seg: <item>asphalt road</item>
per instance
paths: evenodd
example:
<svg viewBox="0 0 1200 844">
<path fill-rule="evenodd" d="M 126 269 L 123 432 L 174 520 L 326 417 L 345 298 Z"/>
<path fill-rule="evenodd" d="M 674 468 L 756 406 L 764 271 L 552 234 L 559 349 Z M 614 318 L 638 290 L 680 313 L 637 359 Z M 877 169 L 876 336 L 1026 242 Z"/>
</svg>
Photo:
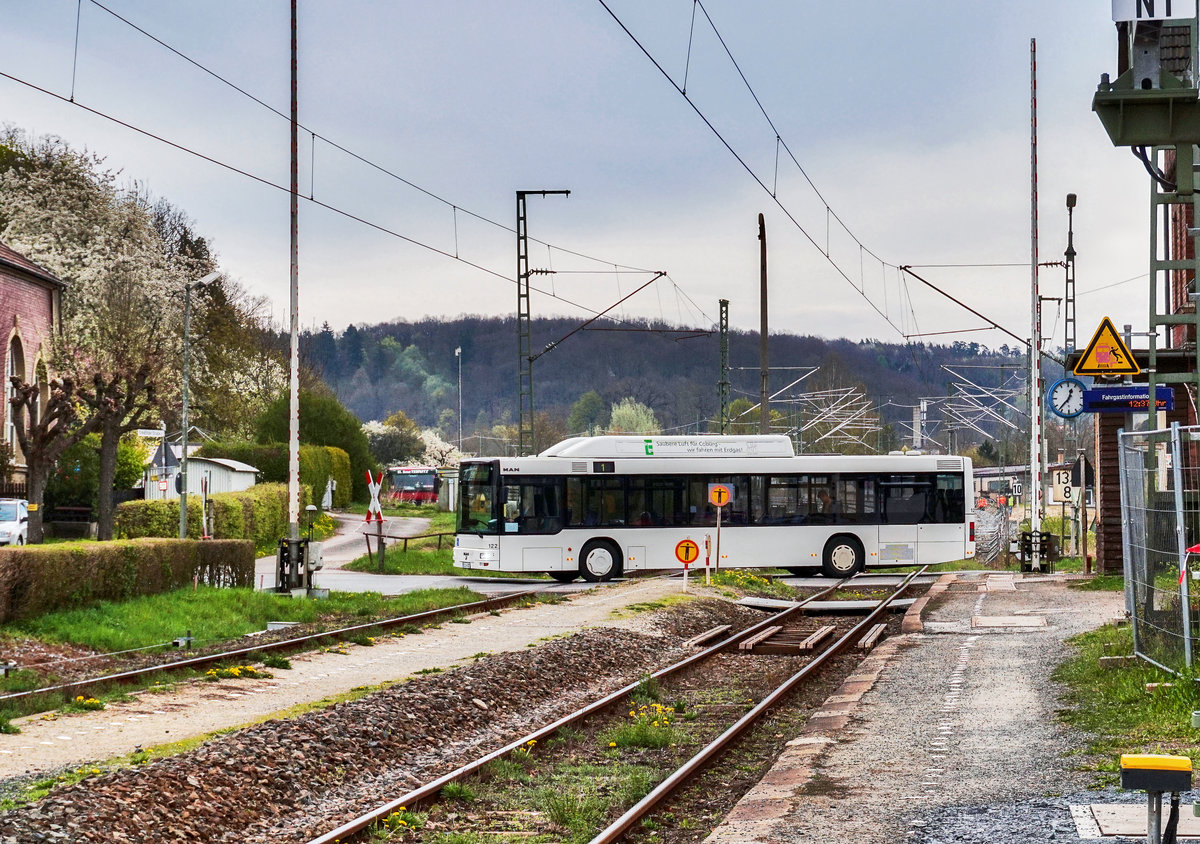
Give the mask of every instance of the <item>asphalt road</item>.
<svg viewBox="0 0 1200 844">
<path fill-rule="evenodd" d="M 545 586 L 549 582 L 544 578 L 504 578 L 469 576 L 425 575 L 388 575 L 348 571 L 341 566 L 367 552 L 366 540 L 360 530 L 363 523 L 357 516 L 339 516 L 339 533 L 322 543 L 324 568 L 314 574 L 314 587 L 337 591 L 360 592 L 373 591 L 389 596 L 427 588 L 450 588 L 465 586 L 483 594 L 494 595 L 524 590 L 537 585 Z M 394 536 L 416 536 L 428 531 L 429 521 L 421 518 L 388 519 L 387 532 Z M 270 556 L 257 559 L 256 579 L 259 589 L 273 588 L 276 582 L 276 557 Z M 857 578 L 854 585 L 859 588 L 890 585 L 898 582 L 903 575 L 889 574 L 864 574 Z M 780 578 L 785 582 L 796 587 L 820 589 L 832 585 L 833 580 L 821 576 L 801 577 Z M 582 591 L 592 588 L 595 584 L 578 581 L 565 585 L 555 585 L 555 591 Z M 918 582 L 933 582 L 939 576 L 931 574 L 918 578 Z M 704 577 L 701 569 L 692 573 L 693 577 Z"/>
<path fill-rule="evenodd" d="M 314 573 L 314 587 L 334 591 L 361 592 L 373 591 L 389 596 L 427 588 L 452 588 L 464 586 L 487 595 L 495 595 L 527 590 L 532 586 L 545 586 L 550 582 L 543 578 L 504 578 L 469 576 L 421 575 L 385 575 L 344 570 L 341 566 L 367 553 L 366 540 L 360 530 L 363 523 L 357 516 L 339 516 L 340 532 L 321 544 L 324 568 Z M 394 536 L 417 536 L 428 530 L 429 520 L 421 518 L 390 518 L 386 530 Z M 261 589 L 272 589 L 276 583 L 276 556 L 259 557 L 256 563 L 256 585 Z M 554 584 L 555 591 L 575 592 L 591 588 L 595 584 L 577 582 L 567 585 Z"/>
</svg>

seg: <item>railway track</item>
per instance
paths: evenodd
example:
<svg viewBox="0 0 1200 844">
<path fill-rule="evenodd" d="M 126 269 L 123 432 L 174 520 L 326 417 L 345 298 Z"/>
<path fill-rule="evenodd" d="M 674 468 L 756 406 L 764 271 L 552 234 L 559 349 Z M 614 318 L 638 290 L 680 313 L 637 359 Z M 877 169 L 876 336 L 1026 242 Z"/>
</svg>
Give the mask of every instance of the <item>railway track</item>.
<svg viewBox="0 0 1200 844">
<path fill-rule="evenodd" d="M 92 677 L 23 691 L 0 694 L 0 706 L 52 694 L 75 694 L 99 687 L 139 682 L 160 675 L 176 671 L 199 670 L 219 664 L 268 653 L 286 653 L 331 640 L 344 640 L 371 631 L 385 630 L 411 624 L 421 624 L 460 614 L 468 614 L 500 609 L 544 592 L 551 592 L 555 583 L 536 589 L 522 591 L 480 601 L 457 605 L 310 634 L 171 661 L 151 666 Z"/>
<path fill-rule="evenodd" d="M 844 580 L 781 612 L 648 676 L 656 682 L 693 674 L 703 662 L 723 654 L 770 657 L 784 655 L 803 662 L 802 666 L 764 693 L 753 706 L 658 781 L 654 786 L 591 839 L 591 844 L 619 841 L 652 813 L 665 799 L 689 782 L 764 719 L 767 714 L 821 674 L 823 668 L 855 646 L 869 645 L 881 637 L 884 626 L 879 620 L 889 612 L 889 605 L 910 587 L 923 568 L 908 575 L 860 621 L 838 624 L 817 625 L 804 615 L 806 605 L 830 595 L 848 582 Z M 464 793 L 463 784 L 494 763 L 517 756 L 528 760 L 535 747 L 558 734 L 570 732 L 595 719 L 603 719 L 647 684 L 645 680 L 623 687 L 423 785 L 375 807 L 310 840 L 306 844 L 345 844 L 404 821 L 420 808 L 432 804 L 447 787 L 457 783 L 458 793 Z M 672 710 L 659 706 L 658 713 Z"/>
</svg>

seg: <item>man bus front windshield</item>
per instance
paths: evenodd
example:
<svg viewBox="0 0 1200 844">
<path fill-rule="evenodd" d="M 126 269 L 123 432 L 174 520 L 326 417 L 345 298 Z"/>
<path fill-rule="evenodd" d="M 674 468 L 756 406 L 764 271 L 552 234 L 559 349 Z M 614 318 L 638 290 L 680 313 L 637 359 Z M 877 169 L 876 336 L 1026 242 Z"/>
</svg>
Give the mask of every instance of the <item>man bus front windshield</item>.
<svg viewBox="0 0 1200 844">
<path fill-rule="evenodd" d="M 491 463 L 464 463 L 462 469 L 460 502 L 457 532 L 464 533 L 498 533 L 497 519 L 495 511 L 494 468 Z"/>
</svg>

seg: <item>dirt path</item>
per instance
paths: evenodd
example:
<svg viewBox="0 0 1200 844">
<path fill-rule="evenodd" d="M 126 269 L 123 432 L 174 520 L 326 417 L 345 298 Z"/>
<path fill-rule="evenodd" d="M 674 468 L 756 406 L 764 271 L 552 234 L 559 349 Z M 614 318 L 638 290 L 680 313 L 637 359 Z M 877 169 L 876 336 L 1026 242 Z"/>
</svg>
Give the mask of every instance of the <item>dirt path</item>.
<svg viewBox="0 0 1200 844">
<path fill-rule="evenodd" d="M 474 617 L 470 624 L 447 623 L 439 629 L 404 636 L 381 638 L 374 647 L 347 646 L 348 653 L 315 653 L 292 658 L 292 670 L 276 670 L 274 680 L 191 682 L 164 693 L 142 693 L 102 711 L 14 719 L 22 733 L 0 736 L 0 779 L 95 761 L 260 720 L 298 704 L 314 702 L 358 687 L 403 679 L 423 669 L 448 667 L 478 654 L 518 650 L 551 637 L 566 635 L 587 627 L 604 626 L 643 629 L 639 616 L 618 617 L 615 613 L 630 604 L 655 600 L 684 591 L 679 580 L 654 579 L 625 582 L 573 595 L 570 600 L 556 605 L 542 604 Z"/>
</svg>

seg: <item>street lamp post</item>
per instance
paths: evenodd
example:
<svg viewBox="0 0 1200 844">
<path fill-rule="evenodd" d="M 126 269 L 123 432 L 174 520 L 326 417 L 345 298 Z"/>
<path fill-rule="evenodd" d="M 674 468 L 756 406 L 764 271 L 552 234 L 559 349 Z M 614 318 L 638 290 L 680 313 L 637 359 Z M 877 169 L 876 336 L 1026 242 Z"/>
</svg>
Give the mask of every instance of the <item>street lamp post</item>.
<svg viewBox="0 0 1200 844">
<path fill-rule="evenodd" d="M 462 351 L 461 347 L 456 347 L 455 351 L 455 355 L 458 365 L 458 438 L 457 447 L 460 452 L 462 451 Z"/>
<path fill-rule="evenodd" d="M 187 475 L 189 422 L 188 415 L 188 393 L 190 342 L 190 301 L 192 289 L 200 289 L 220 277 L 220 272 L 212 272 L 200 279 L 184 286 L 184 335 L 182 401 L 182 426 L 179 480 L 180 484 L 180 515 L 179 538 L 186 539 L 188 531 L 187 495 L 188 491 L 188 479 Z"/>
</svg>

